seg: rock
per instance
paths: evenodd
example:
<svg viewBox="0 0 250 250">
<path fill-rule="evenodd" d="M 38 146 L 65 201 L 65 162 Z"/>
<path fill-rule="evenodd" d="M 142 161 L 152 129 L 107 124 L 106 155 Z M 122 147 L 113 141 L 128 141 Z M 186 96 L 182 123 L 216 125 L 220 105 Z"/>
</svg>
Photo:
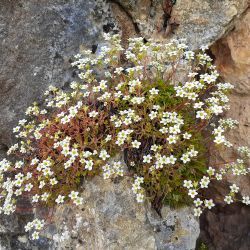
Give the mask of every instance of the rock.
<svg viewBox="0 0 250 250">
<path fill-rule="evenodd" d="M 234 149 L 241 145 L 250 147 L 250 122 L 249 118 L 250 100 L 249 69 L 250 63 L 249 59 L 250 43 L 250 13 L 248 10 L 239 21 L 235 23 L 235 28 L 226 36 L 216 42 L 211 48 L 215 58 L 215 62 L 220 73 L 224 80 L 234 84 L 235 88 L 230 97 L 230 101 L 231 109 L 227 112 L 226 117 L 231 117 L 239 121 L 239 125 L 237 129 L 228 133 L 227 137 L 233 144 Z M 250 244 L 249 240 L 250 210 L 249 206 L 242 204 L 223 205 L 223 198 L 229 191 L 228 184 L 234 183 L 240 187 L 240 195 L 250 195 L 250 181 L 249 176 L 242 176 L 238 177 L 232 176 L 227 176 L 227 182 L 220 184 L 215 183 L 214 188 L 210 192 L 221 205 L 216 207 L 212 210 L 205 213 L 201 218 L 201 233 L 200 238 L 211 250 L 218 249 L 223 249 L 232 250 L 236 249 L 247 250 Z M 231 157 L 236 155 L 232 152 L 228 154 L 221 150 L 216 150 L 211 158 L 212 163 L 227 161 Z"/>
<path fill-rule="evenodd" d="M 22 214 L 14 214 L 9 216 L 5 216 L 1 215 L 0 220 L 0 249 L 3 250 L 18 249 L 22 250 L 26 250 L 31 249 L 31 245 L 27 238 L 27 236 L 24 230 L 24 225 L 33 218 L 33 215 Z"/>
<path fill-rule="evenodd" d="M 92 45 L 97 45 L 102 39 L 102 31 L 108 27 L 116 29 L 116 24 L 110 10 L 110 6 L 106 2 L 100 1 L 82 0 L 78 1 L 70 0 L 65 1 L 53 0 L 47 0 L 43 1 L 35 0 L 20 0 L 16 1 L 2 0 L 0 6 L 0 54 L 1 52 L 0 64 L 0 151 L 5 152 L 13 142 L 12 129 L 23 115 L 27 107 L 35 101 L 41 102 L 43 93 L 49 85 L 54 85 L 62 87 L 67 85 L 76 75 L 70 64 L 70 60 L 78 52 L 81 44 L 91 49 Z"/>
<path fill-rule="evenodd" d="M 141 34 L 147 38 L 153 37 L 158 39 L 179 38 L 186 38 L 188 43 L 192 49 L 196 49 L 205 44 L 211 44 L 220 38 L 232 28 L 234 23 L 248 7 L 248 0 L 223 0 L 219 1 L 213 0 L 206 0 L 202 1 L 198 0 L 162 0 L 129 0 L 125 1 L 121 0 L 116 0 L 129 15 L 132 19 L 134 23 L 139 30 Z"/>
<path fill-rule="evenodd" d="M 63 206 L 57 210 L 54 216 L 55 225 L 54 230 L 59 231 L 64 230 L 64 222 L 67 227 L 73 222 L 73 228 L 75 228 L 75 234 L 73 238 L 57 244 L 59 249 L 64 249 L 69 246 L 73 249 L 155 249 L 155 240 L 150 229 L 150 225 L 146 223 L 146 215 L 145 208 L 141 205 L 136 204 L 130 185 L 130 179 L 126 178 L 115 183 L 103 180 L 101 177 L 96 177 L 86 183 L 84 192 L 82 193 L 82 197 L 84 197 L 84 206 L 77 208 L 67 207 Z M 47 234 L 48 238 L 53 234 L 50 227 L 50 229 Z M 78 224 L 75 220 L 76 215 L 78 215 Z M 72 232 L 69 227 L 69 232 Z"/>
<path fill-rule="evenodd" d="M 215 62 L 221 75 L 225 80 L 234 84 L 235 88 L 230 97 L 230 105 L 231 109 L 227 112 L 226 117 L 230 117 L 239 121 L 239 126 L 235 130 L 231 130 L 228 134 L 227 137 L 232 144 L 233 142 L 233 148 L 236 150 L 238 146 L 246 146 L 250 147 L 250 119 L 247 111 L 250 109 L 250 62 L 249 58 L 250 54 L 250 11 L 247 11 L 240 21 L 236 23 L 234 30 L 225 37 L 216 42 L 211 49 L 216 59 Z M 241 193 L 244 195 L 250 195 L 250 180 L 248 176 L 241 176 L 237 178 L 228 175 L 228 181 L 232 183 L 232 180 L 241 187 Z M 218 161 L 228 161 L 228 158 L 234 156 L 232 155 L 219 150 L 213 160 Z"/>
<path fill-rule="evenodd" d="M 134 195 L 131 189 L 131 178 L 116 179 L 114 182 L 110 180 L 104 180 L 100 177 L 95 177 L 84 185 L 84 190 L 81 195 L 84 199 L 84 204 L 80 207 L 62 206 L 57 209 L 53 217 L 55 224 L 49 228 L 43 236 L 54 241 L 50 249 L 123 249 L 135 250 L 172 249 L 174 250 L 195 249 L 196 241 L 199 235 L 199 224 L 192 214 L 192 209 L 188 208 L 173 210 L 167 207 L 162 208 L 162 219 L 148 206 L 136 203 Z M 71 234 L 66 240 L 61 242 L 56 242 L 58 233 L 60 234 L 67 231 Z"/>
<path fill-rule="evenodd" d="M 242 18 L 235 24 L 235 28 L 225 37 L 216 42 L 212 47 L 212 51 L 216 58 L 216 62 L 218 69 L 223 77 L 228 81 L 233 83 L 235 85 L 234 94 L 247 96 L 250 95 L 250 86 L 249 82 L 250 78 L 250 67 L 249 69 L 250 61 L 250 47 L 249 43 L 250 39 L 250 11 L 248 10 Z"/>
<path fill-rule="evenodd" d="M 165 205 L 161 210 L 162 216 L 160 219 L 155 212 L 150 209 L 147 210 L 148 218 L 150 223 L 153 227 L 155 232 L 155 240 L 156 238 L 157 249 L 166 249 L 179 250 L 184 249 L 188 250 L 195 249 L 196 245 L 196 241 L 199 236 L 200 231 L 199 224 L 198 220 L 194 217 L 192 208 L 188 207 L 181 208 L 177 209 L 171 209 Z"/>
<path fill-rule="evenodd" d="M 232 28 L 234 23 L 242 14 L 248 7 L 248 0 L 232 0 L 221 0 L 223 1 L 209 0 L 202 1 L 196 0 L 177 0 L 173 8 L 172 13 L 172 18 L 176 23 L 180 24 L 174 33 L 175 33 L 175 37 L 183 38 L 187 38 L 187 42 L 194 49 L 206 44 L 211 44 L 220 38 L 225 34 Z"/>
<path fill-rule="evenodd" d="M 221 206 L 217 206 L 213 209 L 202 215 L 200 220 L 201 228 L 201 233 L 200 238 L 205 244 L 209 250 L 219 250 L 217 249 L 226 250 L 233 250 L 237 249 L 242 250 L 249 250 L 250 240 L 249 234 L 250 230 L 250 208 L 241 204 L 230 204 L 232 205 Z"/>
</svg>

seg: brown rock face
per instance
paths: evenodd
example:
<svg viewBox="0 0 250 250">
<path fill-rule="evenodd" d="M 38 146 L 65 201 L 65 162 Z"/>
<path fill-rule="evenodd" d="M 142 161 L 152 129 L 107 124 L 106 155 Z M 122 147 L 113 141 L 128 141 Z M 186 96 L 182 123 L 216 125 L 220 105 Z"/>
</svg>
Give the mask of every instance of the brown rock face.
<svg viewBox="0 0 250 250">
<path fill-rule="evenodd" d="M 250 120 L 249 116 L 250 104 L 250 11 L 247 11 L 240 21 L 236 23 L 234 30 L 229 33 L 226 37 L 216 42 L 212 47 L 212 51 L 215 56 L 216 60 L 215 62 L 221 75 L 225 80 L 234 84 L 235 88 L 230 97 L 230 103 L 231 109 L 227 112 L 226 116 L 238 120 L 239 124 L 238 128 L 229 132 L 228 138 L 233 144 L 235 149 L 239 146 L 250 146 Z M 248 176 L 244 178 L 240 177 L 236 182 L 241 185 L 242 193 L 246 195 L 250 195 L 250 180 Z M 218 158 L 226 161 L 228 156 L 223 152 L 218 152 Z M 229 182 L 231 179 L 229 176 Z"/>
<path fill-rule="evenodd" d="M 200 237 L 206 244 L 209 250 L 249 250 L 250 240 L 249 234 L 250 230 L 250 218 L 249 214 L 250 212 L 249 207 L 244 206 L 239 204 L 232 204 L 225 206 L 218 206 L 211 211 L 208 211 L 206 214 L 202 215 L 200 222 L 201 226 L 201 232 Z"/>
<path fill-rule="evenodd" d="M 227 81 L 234 84 L 235 88 L 230 97 L 230 102 L 231 108 L 226 115 L 239 121 L 239 125 L 237 129 L 230 132 L 227 136 L 230 142 L 232 142 L 234 150 L 241 145 L 250 147 L 250 120 L 249 116 L 250 104 L 250 19 L 250 11 L 247 11 L 239 22 L 237 22 L 234 29 L 225 37 L 217 41 L 211 48 L 216 59 L 215 62 L 222 77 Z M 204 214 L 201 219 L 201 239 L 206 242 L 209 249 L 234 250 L 236 249 L 245 250 L 249 249 L 250 215 L 250 207 L 240 204 L 235 204 L 231 205 L 222 205 Z M 250 180 L 249 176 L 243 176 L 236 178 L 228 175 L 227 181 L 230 183 L 235 183 L 240 186 L 242 195 L 250 195 Z M 211 162 L 223 162 L 228 160 L 232 156 L 234 156 L 233 152 L 228 154 L 222 151 L 218 151 L 211 157 Z M 214 193 L 218 201 L 222 201 L 222 197 L 227 194 L 229 190 L 226 183 L 223 185 L 215 185 Z"/>
<path fill-rule="evenodd" d="M 236 94 L 245 96 L 250 94 L 250 57 L 250 11 L 247 11 L 241 20 L 237 22 L 233 31 L 229 33 L 226 37 L 218 41 L 212 46 L 212 50 L 216 57 L 216 62 L 218 69 L 223 77 L 229 81 L 235 84 L 235 91 L 234 95 Z"/>
</svg>

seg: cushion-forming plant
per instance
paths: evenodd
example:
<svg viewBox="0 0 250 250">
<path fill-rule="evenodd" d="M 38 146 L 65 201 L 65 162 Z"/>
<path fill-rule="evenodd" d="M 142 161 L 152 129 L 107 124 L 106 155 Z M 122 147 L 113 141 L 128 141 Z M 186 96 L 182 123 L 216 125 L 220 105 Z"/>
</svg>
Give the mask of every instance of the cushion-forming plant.
<svg viewBox="0 0 250 250">
<path fill-rule="evenodd" d="M 16 202 L 19 196 L 28 195 L 33 206 L 51 206 L 69 202 L 80 206 L 84 201 L 80 191 L 85 179 L 101 174 L 104 179 L 127 175 L 134 177 L 132 189 L 138 202 L 142 202 L 146 199 L 151 202 L 158 211 L 163 203 L 174 206 L 194 203 L 194 212 L 198 217 L 203 210 L 214 206 L 213 200 L 204 198 L 200 191 L 211 186 L 211 180 L 221 180 L 229 172 L 235 176 L 248 174 L 247 161 L 250 155 L 248 147 L 238 147 L 239 156 L 229 162 L 223 162 L 216 167 L 208 166 L 208 147 L 220 150 L 224 147 L 232 151 L 232 144 L 225 138 L 225 132 L 238 124 L 235 120 L 222 118 L 223 111 L 229 109 L 228 93 L 234 87 L 229 83 L 222 83 L 210 57 L 205 52 L 208 47 L 202 47 L 198 52 L 189 51 L 187 46 L 180 39 L 167 42 L 146 41 L 142 38 L 129 39 L 128 48 L 122 48 L 120 36 L 105 34 L 108 45 L 100 48 L 94 53 L 88 49 L 76 55 L 72 65 L 78 69 L 79 80 L 70 84 L 70 89 L 64 91 L 52 86 L 45 92 L 46 100 L 46 108 L 41 108 L 35 103 L 26 110 L 27 119 L 20 120 L 18 125 L 13 130 L 20 141 L 9 149 L 8 155 L 14 154 L 16 161 L 4 159 L 0 162 L 0 213 L 9 215 L 17 210 Z M 249 205 L 250 201 L 248 196 L 239 197 L 239 187 L 233 183 L 225 197 L 225 202 L 229 204 L 239 200 Z M 25 226 L 26 231 L 30 231 L 32 239 L 37 239 L 46 222 L 41 219 L 35 219 Z M 127 167 L 122 161 L 112 160 L 115 156 L 123 154 Z"/>
</svg>

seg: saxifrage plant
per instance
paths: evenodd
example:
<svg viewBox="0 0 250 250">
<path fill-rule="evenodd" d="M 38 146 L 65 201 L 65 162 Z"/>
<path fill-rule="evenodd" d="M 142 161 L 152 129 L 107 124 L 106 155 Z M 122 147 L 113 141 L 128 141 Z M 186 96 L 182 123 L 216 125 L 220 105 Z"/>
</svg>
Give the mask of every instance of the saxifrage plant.
<svg viewBox="0 0 250 250">
<path fill-rule="evenodd" d="M 39 107 L 36 103 L 26 110 L 27 119 L 20 120 L 18 126 L 13 129 L 20 142 L 9 148 L 8 155 L 12 154 L 18 159 L 14 163 L 4 158 L 0 163 L 1 213 L 8 215 L 16 211 L 16 202 L 19 196 L 28 195 L 33 205 L 52 206 L 69 202 L 80 206 L 84 201 L 79 192 L 79 187 L 84 184 L 85 178 L 89 179 L 96 175 L 103 175 L 104 179 L 127 175 L 135 177 L 132 188 L 138 202 L 142 202 L 146 199 L 150 200 L 158 211 L 164 202 L 173 206 L 195 203 L 194 214 L 199 216 L 205 208 L 212 208 L 214 204 L 213 200 L 203 198 L 200 191 L 208 187 L 212 179 L 221 180 L 229 172 L 236 176 L 248 174 L 247 161 L 250 153 L 247 147 L 241 147 L 237 150 L 242 157 L 228 163 L 222 163 L 219 168 L 208 167 L 208 154 L 207 145 L 214 143 L 217 148 L 226 147 L 231 148 L 232 144 L 225 137 L 226 130 L 236 126 L 237 122 L 231 119 L 222 119 L 221 114 L 229 108 L 227 95 L 234 85 L 220 82 L 218 73 L 212 63 L 212 59 L 205 53 L 206 47 L 197 52 L 189 51 L 187 46 L 181 41 L 174 40 L 168 43 L 149 41 L 139 38 L 129 39 L 128 49 L 122 47 L 119 35 L 105 35 L 109 45 L 101 47 L 96 53 L 86 50 L 75 56 L 75 61 L 71 64 L 79 70 L 79 81 L 70 83 L 71 90 L 64 91 L 51 86 L 45 93 L 46 99 L 46 109 Z M 246 204 L 250 203 L 249 196 L 238 198 L 239 187 L 232 183 L 229 193 L 225 195 L 225 202 L 229 203 L 240 200 Z M 32 239 L 37 239 L 46 221 L 39 219 L 27 223 L 25 230 L 31 232 Z M 128 169 L 127 171 L 122 161 L 110 161 L 115 155 L 124 153 Z"/>
</svg>

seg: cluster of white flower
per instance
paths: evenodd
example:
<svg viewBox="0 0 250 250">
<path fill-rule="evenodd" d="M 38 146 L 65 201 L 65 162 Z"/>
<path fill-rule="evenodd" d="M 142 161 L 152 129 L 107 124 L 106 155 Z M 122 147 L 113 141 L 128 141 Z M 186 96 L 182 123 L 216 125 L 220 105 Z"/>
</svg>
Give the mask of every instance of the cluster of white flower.
<svg viewBox="0 0 250 250">
<path fill-rule="evenodd" d="M 190 180 L 184 180 L 184 182 L 183 186 L 188 189 L 188 194 L 193 200 L 194 198 L 194 204 L 196 208 L 194 209 L 194 213 L 196 216 L 200 216 L 205 208 L 211 209 L 215 205 L 212 199 L 208 200 L 206 199 L 202 200 L 201 198 L 196 198 L 199 194 L 199 189 L 209 188 L 209 183 L 210 185 L 211 180 L 215 179 L 219 181 L 222 180 L 224 174 L 225 175 L 228 171 L 232 170 L 233 175 L 236 171 L 238 175 L 246 174 L 247 170 L 244 168 L 239 169 L 239 165 L 235 163 L 231 164 L 229 164 L 224 167 L 226 168 L 222 168 L 217 171 L 216 172 L 215 168 L 209 167 L 207 171 L 208 175 L 209 176 L 203 176 L 199 183 L 195 182 L 193 182 Z M 224 200 L 226 204 L 230 204 L 238 200 L 235 195 L 236 194 L 238 193 L 240 188 L 235 184 L 231 184 L 229 188 L 230 188 L 230 193 L 226 195 L 225 194 Z M 250 205 L 250 200 L 249 196 L 242 196 L 242 198 L 241 202 L 247 205 Z M 239 163 L 242 163 L 241 159 Z"/>
<path fill-rule="evenodd" d="M 119 112 L 119 116 L 115 115 L 114 114 L 111 118 L 111 120 L 114 124 L 114 126 L 118 128 L 122 126 L 123 125 L 127 126 L 135 122 L 137 122 L 141 120 L 141 118 L 137 115 L 136 114 L 135 110 L 129 109 L 128 110 L 124 110 Z"/>
<path fill-rule="evenodd" d="M 238 148 L 238 152 L 242 155 L 246 157 L 246 158 L 250 158 L 250 149 L 249 148 L 245 146 L 242 146 Z"/>
<path fill-rule="evenodd" d="M 43 228 L 45 224 L 45 221 L 44 220 L 40 220 L 36 218 L 36 219 L 32 220 L 34 221 L 28 222 L 25 226 L 25 230 L 26 232 L 33 231 L 31 235 L 31 239 L 34 240 L 40 239 L 39 238 L 39 230 L 40 232 Z"/>
<path fill-rule="evenodd" d="M 113 162 L 111 163 L 113 164 L 108 164 L 108 163 L 104 165 L 102 169 L 103 169 L 103 175 L 104 179 L 107 179 L 111 177 L 112 176 L 123 176 L 124 174 L 124 167 L 121 161 L 115 161 Z"/>
<path fill-rule="evenodd" d="M 143 177 L 136 177 L 136 178 L 132 186 L 132 190 L 135 195 L 136 193 L 136 199 L 138 203 L 139 201 L 139 203 L 144 201 L 144 191 L 142 187 L 141 188 L 142 183 L 143 185 L 144 179 Z"/>
<path fill-rule="evenodd" d="M 182 155 L 180 159 L 184 164 L 191 161 L 192 157 L 196 157 L 198 155 L 198 151 L 194 150 L 193 146 L 191 146 L 191 148 L 187 150 L 187 152 Z"/>
<path fill-rule="evenodd" d="M 160 129 L 158 130 L 163 134 L 168 134 L 167 140 L 169 144 L 173 144 L 177 143 L 177 142 L 180 137 L 179 135 L 181 134 L 181 127 L 184 123 L 184 121 L 181 117 L 181 115 L 179 115 L 175 112 L 164 112 L 162 113 L 162 117 L 160 120 L 160 125 L 161 123 L 163 127 Z"/>
<path fill-rule="evenodd" d="M 122 146 L 127 140 L 128 142 L 129 137 L 133 131 L 134 130 L 128 129 L 127 130 L 123 130 L 118 133 L 117 136 L 116 144 L 119 146 Z"/>
<path fill-rule="evenodd" d="M 83 204 L 83 198 L 81 197 L 79 197 L 79 192 L 75 191 L 71 191 L 70 195 L 69 196 L 69 197 L 73 202 L 75 205 L 79 205 L 78 206 Z"/>
</svg>

